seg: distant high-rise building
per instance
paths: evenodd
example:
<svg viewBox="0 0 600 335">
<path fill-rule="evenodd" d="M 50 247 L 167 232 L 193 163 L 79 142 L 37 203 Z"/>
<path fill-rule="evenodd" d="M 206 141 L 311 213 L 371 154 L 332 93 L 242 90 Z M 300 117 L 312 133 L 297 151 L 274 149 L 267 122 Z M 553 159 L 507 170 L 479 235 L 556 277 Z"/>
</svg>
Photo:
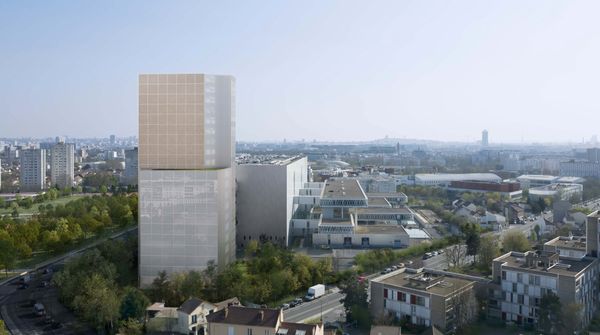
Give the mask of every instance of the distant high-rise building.
<svg viewBox="0 0 600 335">
<path fill-rule="evenodd" d="M 133 149 L 125 151 L 125 171 L 124 169 L 122 184 L 129 185 L 138 185 L 138 147 Z"/>
<path fill-rule="evenodd" d="M 588 148 L 587 151 L 588 161 L 593 163 L 597 163 L 600 162 L 600 148 Z"/>
<path fill-rule="evenodd" d="M 139 184 L 140 208 L 139 237 L 140 241 L 139 260 L 140 285 L 148 286 L 161 270 L 170 273 L 204 269 L 211 260 L 221 268 L 235 259 L 235 184 L 234 180 L 235 134 L 235 79 L 230 76 L 218 76 L 198 74 L 153 74 L 139 76 Z"/>
<path fill-rule="evenodd" d="M 113 145 L 116 143 L 116 136 L 114 135 L 110 135 L 110 144 Z"/>
<path fill-rule="evenodd" d="M 74 173 L 74 144 L 71 144 L 60 142 L 53 146 L 51 153 L 51 185 L 61 188 L 73 187 Z"/>
<path fill-rule="evenodd" d="M 487 130 L 483 130 L 482 133 L 482 138 L 481 142 L 482 146 L 487 146 L 489 145 L 489 141 L 488 132 Z"/>
<path fill-rule="evenodd" d="M 36 192 L 45 189 L 46 183 L 46 170 L 47 166 L 46 161 L 46 151 L 43 149 L 27 149 L 21 151 L 20 180 L 20 190 L 27 192 Z"/>
</svg>

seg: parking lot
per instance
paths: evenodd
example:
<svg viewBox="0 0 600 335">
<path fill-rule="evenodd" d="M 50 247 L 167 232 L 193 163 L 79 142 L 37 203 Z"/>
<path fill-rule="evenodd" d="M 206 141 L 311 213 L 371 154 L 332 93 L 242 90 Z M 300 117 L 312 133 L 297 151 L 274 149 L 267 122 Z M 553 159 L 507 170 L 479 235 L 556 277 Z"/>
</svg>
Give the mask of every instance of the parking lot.
<svg viewBox="0 0 600 335">
<path fill-rule="evenodd" d="M 26 278 L 14 281 L 3 288 L 3 297 L 1 311 L 7 325 L 11 326 L 14 335 L 27 334 L 96 334 L 93 330 L 78 322 L 74 315 L 61 304 L 58 299 L 58 290 L 50 284 L 54 272 L 48 271 L 39 271 Z"/>
</svg>

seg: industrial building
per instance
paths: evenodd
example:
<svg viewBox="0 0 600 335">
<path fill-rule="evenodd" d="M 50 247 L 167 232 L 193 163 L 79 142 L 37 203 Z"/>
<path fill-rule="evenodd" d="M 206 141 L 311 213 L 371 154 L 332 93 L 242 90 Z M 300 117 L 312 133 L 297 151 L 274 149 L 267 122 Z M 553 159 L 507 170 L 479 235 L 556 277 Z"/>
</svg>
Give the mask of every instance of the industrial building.
<svg viewBox="0 0 600 335">
<path fill-rule="evenodd" d="M 306 156 L 284 157 L 255 157 L 249 160 L 239 160 L 236 169 L 237 194 L 236 201 L 237 218 L 236 235 L 236 243 L 239 248 L 243 248 L 250 240 L 267 241 L 286 247 L 291 243 L 292 227 L 292 218 L 299 206 L 293 199 L 299 195 L 301 190 L 308 181 L 308 162 Z"/>
</svg>

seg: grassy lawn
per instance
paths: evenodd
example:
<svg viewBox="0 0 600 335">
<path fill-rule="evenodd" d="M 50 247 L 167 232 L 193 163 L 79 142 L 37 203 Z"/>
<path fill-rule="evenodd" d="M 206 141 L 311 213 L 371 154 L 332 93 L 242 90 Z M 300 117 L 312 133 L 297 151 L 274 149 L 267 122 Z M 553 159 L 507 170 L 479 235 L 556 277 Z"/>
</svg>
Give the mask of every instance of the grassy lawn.
<svg viewBox="0 0 600 335">
<path fill-rule="evenodd" d="M 6 278 L 11 277 L 18 274 L 19 273 L 9 271 L 8 273 L 3 270 L 1 271 L 0 272 L 0 280 L 2 280 Z"/>
<path fill-rule="evenodd" d="M 55 200 L 47 201 L 46 202 L 33 204 L 31 208 L 26 209 L 20 207 L 18 210 L 20 214 L 27 214 L 25 215 L 35 214 L 39 212 L 39 206 L 42 205 L 53 204 L 51 205 L 55 206 L 59 204 L 63 205 L 71 201 L 79 199 L 87 196 L 83 194 L 78 194 L 74 195 L 62 197 Z M 0 215 L 9 215 L 12 213 L 12 209 L 8 208 L 0 209 Z"/>
<path fill-rule="evenodd" d="M 133 226 L 128 226 L 126 227 L 112 227 L 107 229 L 101 233 L 97 235 L 93 235 L 84 240 L 77 243 L 69 246 L 67 250 L 65 250 L 58 254 L 47 252 L 34 252 L 30 258 L 18 260 L 16 263 L 15 268 L 20 269 L 27 269 L 32 267 L 38 264 L 73 250 L 81 248 L 93 243 L 99 240 L 110 236 L 120 231 L 127 230 Z"/>
</svg>

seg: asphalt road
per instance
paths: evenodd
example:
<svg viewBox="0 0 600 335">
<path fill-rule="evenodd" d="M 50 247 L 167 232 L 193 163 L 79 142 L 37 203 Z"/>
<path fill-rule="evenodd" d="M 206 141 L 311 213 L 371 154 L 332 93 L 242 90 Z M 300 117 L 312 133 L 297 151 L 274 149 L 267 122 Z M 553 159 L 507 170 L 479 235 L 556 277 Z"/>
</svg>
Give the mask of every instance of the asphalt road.
<svg viewBox="0 0 600 335">
<path fill-rule="evenodd" d="M 78 249 L 36 265 L 31 269 L 21 270 L 33 274 L 29 289 L 18 290 L 18 276 L 4 280 L 0 282 L 0 316 L 4 319 L 6 326 L 12 335 L 31 334 L 86 334 L 90 331 L 82 328 L 81 324 L 77 323 L 75 317 L 63 306 L 58 301 L 58 294 L 55 287 L 38 287 L 42 280 L 50 281 L 52 274 L 43 275 L 37 270 L 50 266 L 54 267 L 63 263 L 70 258 L 77 255 L 86 250 L 94 247 L 110 239 L 119 238 L 138 229 L 137 226 L 122 231 Z M 42 302 L 51 316 L 56 320 L 64 324 L 64 328 L 56 330 L 50 329 L 49 325 L 45 324 L 43 318 L 34 316 L 32 302 Z"/>
<path fill-rule="evenodd" d="M 305 302 L 302 304 L 284 311 L 284 320 L 287 322 L 301 322 L 313 319 L 320 318 L 323 314 L 323 321 L 326 322 L 340 321 L 343 316 L 343 306 L 340 301 L 345 295 L 339 292 L 335 292 L 322 296 L 322 297 L 310 302 Z"/>
</svg>

